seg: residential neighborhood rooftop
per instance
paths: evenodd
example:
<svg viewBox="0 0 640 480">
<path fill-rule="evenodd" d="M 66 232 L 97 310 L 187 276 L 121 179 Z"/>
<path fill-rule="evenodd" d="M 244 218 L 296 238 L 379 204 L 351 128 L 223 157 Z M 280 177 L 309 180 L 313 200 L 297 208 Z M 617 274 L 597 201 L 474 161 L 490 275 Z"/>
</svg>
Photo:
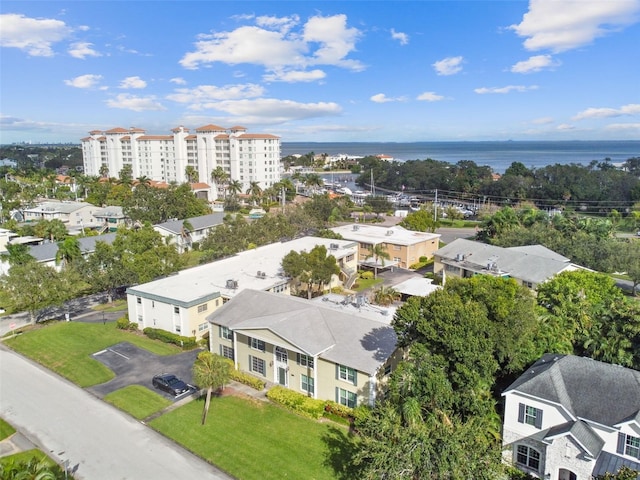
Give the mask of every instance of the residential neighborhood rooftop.
<svg viewBox="0 0 640 480">
<path fill-rule="evenodd" d="M 375 244 L 382 243 L 392 243 L 398 245 L 410 245 L 427 240 L 440 239 L 440 234 L 412 231 L 399 226 L 385 227 L 367 224 L 355 223 L 331 228 L 335 233 L 339 233 L 342 237 L 363 243 Z"/>
</svg>

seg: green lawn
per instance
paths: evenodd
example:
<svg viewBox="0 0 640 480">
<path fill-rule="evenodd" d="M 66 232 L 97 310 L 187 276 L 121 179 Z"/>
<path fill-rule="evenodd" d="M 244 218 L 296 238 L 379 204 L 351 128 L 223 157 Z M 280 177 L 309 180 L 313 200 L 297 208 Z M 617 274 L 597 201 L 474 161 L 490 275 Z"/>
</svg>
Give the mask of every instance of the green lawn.
<svg viewBox="0 0 640 480">
<path fill-rule="evenodd" d="M 213 464 L 242 480 L 295 479 L 315 480 L 340 478 L 339 472 L 344 469 L 352 444 L 348 437 L 346 429 L 330 423 L 323 423 L 299 417 L 272 404 L 232 397 L 213 398 L 206 425 L 201 425 L 203 400 L 193 401 L 150 422 L 151 426 Z"/>
<path fill-rule="evenodd" d="M 172 404 L 171 401 L 152 391 L 140 385 L 132 385 L 106 395 L 103 400 L 130 414 L 137 419 L 144 419 L 157 412 L 158 412 Z"/>
<path fill-rule="evenodd" d="M 12 426 L 2 419 L 0 417 L 0 440 L 6 439 L 14 433 L 17 431 L 12 427 Z"/>
<path fill-rule="evenodd" d="M 103 324 L 99 323 L 94 324 L 77 322 L 60 322 L 31 330 L 23 334 L 4 341 L 6 345 L 61 375 L 82 387 L 86 387 L 106 382 L 114 377 L 113 372 L 101 363 L 91 358 L 92 354 L 118 343 L 126 341 L 157 354 L 166 355 L 180 353 L 178 347 L 149 339 L 142 335 L 117 329 L 114 323 Z"/>
<path fill-rule="evenodd" d="M 377 285 L 382 283 L 384 279 L 380 278 L 374 278 L 368 279 L 358 278 L 356 281 L 357 288 L 354 289 L 359 292 L 369 288 L 375 287 Z"/>
<path fill-rule="evenodd" d="M 95 306 L 91 309 L 98 311 L 110 312 L 125 311 L 127 310 L 127 300 L 115 300 L 114 302 L 101 304 Z"/>
</svg>

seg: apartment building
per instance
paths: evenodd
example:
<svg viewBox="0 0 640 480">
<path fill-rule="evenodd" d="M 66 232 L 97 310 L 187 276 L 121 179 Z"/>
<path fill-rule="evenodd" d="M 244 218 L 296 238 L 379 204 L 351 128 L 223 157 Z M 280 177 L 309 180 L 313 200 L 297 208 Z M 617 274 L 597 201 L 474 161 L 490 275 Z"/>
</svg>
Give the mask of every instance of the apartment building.
<svg viewBox="0 0 640 480">
<path fill-rule="evenodd" d="M 131 166 L 133 178 L 146 177 L 155 181 L 185 183 L 188 179 L 186 173 L 188 167 L 192 168 L 197 177 L 191 181 L 211 184 L 211 172 L 220 166 L 228 175 L 230 179 L 240 181 L 245 192 L 251 182 L 258 182 L 264 190 L 280 180 L 279 162 L 280 158 L 280 137 L 274 135 L 247 133 L 246 128 L 239 126 L 226 128 L 215 125 L 207 125 L 195 129 L 195 134 L 182 126 L 175 128 L 167 135 L 149 135 L 142 128 L 114 128 L 106 131 L 96 130 L 89 132 L 89 136 L 81 139 L 85 175 L 97 176 L 106 169 L 110 177 L 117 177 L 124 166 Z M 218 194 L 212 184 L 210 200 L 217 198 Z"/>
</svg>

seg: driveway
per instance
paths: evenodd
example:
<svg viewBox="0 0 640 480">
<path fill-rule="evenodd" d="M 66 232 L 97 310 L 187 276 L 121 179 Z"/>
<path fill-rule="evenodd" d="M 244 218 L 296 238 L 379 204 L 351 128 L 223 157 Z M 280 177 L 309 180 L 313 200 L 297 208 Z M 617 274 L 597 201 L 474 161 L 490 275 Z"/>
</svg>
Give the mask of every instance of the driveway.
<svg viewBox="0 0 640 480">
<path fill-rule="evenodd" d="M 107 394 L 130 385 L 141 385 L 155 391 L 169 398 L 174 399 L 171 395 L 154 389 L 152 385 L 152 376 L 161 373 L 173 373 L 188 384 L 193 385 L 192 374 L 192 366 L 197 356 L 203 349 L 198 349 L 170 356 L 163 356 L 154 354 L 127 342 L 122 342 L 95 353 L 91 356 L 105 365 L 115 373 L 116 377 L 108 382 L 87 388 L 87 390 L 101 398 Z"/>
</svg>

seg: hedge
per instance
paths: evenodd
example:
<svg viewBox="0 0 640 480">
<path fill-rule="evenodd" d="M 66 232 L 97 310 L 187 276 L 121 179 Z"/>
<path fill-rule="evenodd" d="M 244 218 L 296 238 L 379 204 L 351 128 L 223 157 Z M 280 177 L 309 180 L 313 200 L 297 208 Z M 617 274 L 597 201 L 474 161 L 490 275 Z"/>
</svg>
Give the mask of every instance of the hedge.
<svg viewBox="0 0 640 480">
<path fill-rule="evenodd" d="M 164 330 L 147 327 L 142 331 L 146 336 L 152 339 L 156 339 L 166 343 L 170 343 L 179 346 L 184 350 L 194 349 L 197 346 L 196 337 L 186 337 Z"/>
<path fill-rule="evenodd" d="M 290 390 L 281 386 L 275 386 L 268 391 L 266 395 L 272 401 L 279 404 L 292 411 L 308 418 L 318 419 L 322 417 L 325 409 L 325 401 L 311 398 L 304 394 Z"/>
<path fill-rule="evenodd" d="M 232 370 L 230 375 L 230 379 L 242 383 L 251 387 L 259 391 L 264 389 L 266 384 L 264 381 L 244 372 L 236 370 Z"/>
</svg>

